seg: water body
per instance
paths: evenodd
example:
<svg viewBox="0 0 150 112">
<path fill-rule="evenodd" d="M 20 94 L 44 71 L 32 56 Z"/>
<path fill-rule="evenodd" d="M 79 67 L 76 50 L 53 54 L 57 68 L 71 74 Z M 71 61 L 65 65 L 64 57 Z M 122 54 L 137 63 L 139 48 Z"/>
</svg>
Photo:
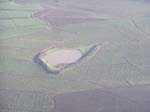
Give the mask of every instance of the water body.
<svg viewBox="0 0 150 112">
<path fill-rule="evenodd" d="M 98 45 L 92 45 L 90 46 L 86 46 L 74 48 L 68 48 L 68 49 L 66 48 L 62 49 L 64 48 L 57 49 L 59 48 L 52 48 L 45 50 L 47 51 L 42 52 L 35 56 L 35 62 L 39 63 L 39 64 L 43 65 L 43 66 L 46 70 L 47 72 L 52 73 L 59 73 L 65 69 L 78 63 L 82 61 L 86 58 L 94 53 L 96 53 L 99 49 L 100 46 Z"/>
</svg>

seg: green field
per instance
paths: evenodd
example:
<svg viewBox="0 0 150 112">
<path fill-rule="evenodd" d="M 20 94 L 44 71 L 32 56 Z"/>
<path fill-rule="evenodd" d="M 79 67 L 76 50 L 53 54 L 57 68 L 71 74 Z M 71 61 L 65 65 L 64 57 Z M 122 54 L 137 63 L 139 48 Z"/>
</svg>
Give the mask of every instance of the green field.
<svg viewBox="0 0 150 112">
<path fill-rule="evenodd" d="M 42 9 L 40 6 L 36 5 L 29 4 L 25 5 L 16 4 L 16 3 L 12 1 L 13 2 L 7 1 L 9 2 L 1 2 L 0 5 L 0 32 L 1 34 L 0 39 L 16 38 L 14 37 L 18 36 L 27 35 L 27 34 L 34 33 L 34 32 L 46 29 L 46 23 L 38 19 L 33 17 L 32 15 L 33 13 Z"/>
</svg>

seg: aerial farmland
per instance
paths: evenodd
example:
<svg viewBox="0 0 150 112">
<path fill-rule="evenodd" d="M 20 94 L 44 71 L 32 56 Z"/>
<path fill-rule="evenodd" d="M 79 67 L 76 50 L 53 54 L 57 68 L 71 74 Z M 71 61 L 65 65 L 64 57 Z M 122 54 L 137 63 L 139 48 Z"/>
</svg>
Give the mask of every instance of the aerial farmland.
<svg viewBox="0 0 150 112">
<path fill-rule="evenodd" d="M 150 95 L 150 68 L 150 16 L 150 0 L 0 0 L 0 112 L 150 112 Z"/>
</svg>

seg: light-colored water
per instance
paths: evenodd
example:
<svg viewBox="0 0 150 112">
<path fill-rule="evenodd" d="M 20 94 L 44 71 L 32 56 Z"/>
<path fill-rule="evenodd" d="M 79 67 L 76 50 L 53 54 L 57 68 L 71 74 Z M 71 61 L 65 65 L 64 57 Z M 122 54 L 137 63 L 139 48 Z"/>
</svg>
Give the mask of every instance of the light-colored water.
<svg viewBox="0 0 150 112">
<path fill-rule="evenodd" d="M 47 61 L 49 65 L 55 66 L 59 64 L 66 64 L 73 63 L 80 59 L 82 55 L 80 51 L 78 50 L 57 50 L 59 51 L 51 52 L 47 52 L 45 56 L 42 57 L 43 59 Z"/>
</svg>

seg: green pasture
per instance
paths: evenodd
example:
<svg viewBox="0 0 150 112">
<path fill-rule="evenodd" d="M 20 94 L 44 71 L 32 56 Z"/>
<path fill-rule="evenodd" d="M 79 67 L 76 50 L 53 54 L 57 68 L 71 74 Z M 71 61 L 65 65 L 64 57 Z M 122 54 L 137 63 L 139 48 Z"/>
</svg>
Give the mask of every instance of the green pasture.
<svg viewBox="0 0 150 112">
<path fill-rule="evenodd" d="M 46 23 L 41 20 L 37 18 L 34 18 L 32 14 L 37 11 L 42 9 L 41 8 L 41 7 L 37 5 L 29 4 L 24 5 L 18 4 L 12 1 L 10 3 L 10 1 L 8 2 L 1 2 L 0 5 L 0 34 L 1 32 L 0 39 L 2 39 L 13 38 L 20 35 L 24 35 L 36 32 L 42 30 L 46 28 Z"/>
</svg>

